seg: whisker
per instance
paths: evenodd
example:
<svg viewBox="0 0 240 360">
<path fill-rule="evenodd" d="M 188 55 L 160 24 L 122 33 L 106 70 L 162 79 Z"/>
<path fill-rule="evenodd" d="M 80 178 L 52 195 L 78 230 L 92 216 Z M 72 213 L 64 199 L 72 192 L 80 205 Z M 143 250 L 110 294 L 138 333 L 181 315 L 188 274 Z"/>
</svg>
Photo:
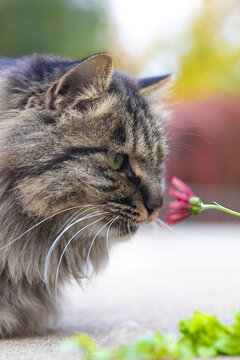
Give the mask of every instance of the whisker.
<svg viewBox="0 0 240 360">
<path fill-rule="evenodd" d="M 81 212 L 82 208 L 80 209 L 79 209 L 72 214 L 64 223 L 57 232 L 58 233 L 60 231 L 67 225 L 73 221 L 74 221 L 74 220 L 78 215 L 75 217 L 74 216 L 77 214 L 79 214 Z M 73 217 L 75 218 L 71 221 L 71 220 Z M 91 207 L 90 209 L 92 209 Z"/>
<path fill-rule="evenodd" d="M 112 219 L 109 221 L 100 228 L 95 235 L 91 242 L 88 252 L 86 260 L 85 271 L 85 276 L 87 273 L 88 265 L 89 261 L 90 253 L 94 243 L 97 236 L 101 231 L 101 230 L 109 224 L 112 220 Z"/>
<path fill-rule="evenodd" d="M 69 245 L 74 238 L 81 232 L 90 226 L 102 220 L 104 218 L 100 218 L 85 226 L 81 229 L 76 232 L 70 239 L 65 246 L 62 252 L 58 262 L 55 278 L 55 297 L 57 301 L 57 285 L 59 272 L 62 260 L 63 257 Z M 103 214 L 98 214 L 98 216 L 102 215 Z"/>
<path fill-rule="evenodd" d="M 130 236 L 131 242 L 133 240 L 130 228 L 130 222 L 128 218 L 127 227 L 128 225 L 128 231 Z"/>
<path fill-rule="evenodd" d="M 157 224 L 156 221 L 155 221 L 151 223 L 152 228 L 156 231 L 158 232 L 160 227 L 161 226 Z"/>
<path fill-rule="evenodd" d="M 179 234 L 180 234 L 179 229 L 178 231 L 171 226 L 170 226 L 165 222 L 159 218 L 158 217 L 155 221 L 159 228 L 164 229 L 166 229 L 174 233 Z"/>
<path fill-rule="evenodd" d="M 61 230 L 69 223 L 73 221 L 79 216 L 77 215 L 76 217 L 75 215 L 80 212 L 83 208 L 83 207 L 92 206 L 88 209 L 91 210 L 99 206 L 104 206 L 100 204 L 97 204 L 94 206 L 93 207 L 94 203 L 93 204 L 83 205 L 85 206 L 81 207 L 82 208 L 78 210 L 72 215 L 71 216 L 62 226 L 60 229 Z M 72 218 L 72 221 L 71 220 Z"/>
<path fill-rule="evenodd" d="M 170 226 L 162 220 L 159 218 L 158 217 L 155 221 L 155 223 L 156 223 L 158 227 L 163 228 L 170 230 L 172 230 Z"/>
<path fill-rule="evenodd" d="M 0 251 L 6 248 L 11 245 L 16 241 L 21 238 L 29 232 L 41 224 L 57 215 L 58 215 L 67 211 L 72 210 L 78 208 L 79 210 L 79 206 L 75 206 L 70 208 L 69 208 L 59 211 L 56 213 L 51 215 L 37 223 L 17 237 L 9 242 L 9 243 L 5 245 L 0 248 Z"/>
<path fill-rule="evenodd" d="M 73 226 L 78 223 L 84 220 L 92 217 L 97 215 L 101 211 L 96 211 L 92 213 L 87 215 L 79 219 L 74 222 L 71 222 L 58 236 L 54 241 L 50 247 L 47 254 L 44 266 L 44 280 L 49 294 L 51 294 L 51 292 L 48 285 L 47 276 L 48 268 L 50 260 L 51 255 L 55 247 L 60 240 L 63 234 L 67 231 Z M 88 210 L 84 210 L 81 214 L 78 215 L 81 215 L 90 209 L 86 209 Z"/>
<path fill-rule="evenodd" d="M 109 226 L 107 230 L 106 239 L 106 246 L 108 254 L 109 254 L 109 231 L 112 225 L 119 217 L 119 215 L 113 219 Z"/>
<path fill-rule="evenodd" d="M 119 224 L 118 231 L 118 235 L 120 241 L 121 239 L 121 235 L 120 237 L 121 231 L 122 220 L 121 219 Z"/>
</svg>

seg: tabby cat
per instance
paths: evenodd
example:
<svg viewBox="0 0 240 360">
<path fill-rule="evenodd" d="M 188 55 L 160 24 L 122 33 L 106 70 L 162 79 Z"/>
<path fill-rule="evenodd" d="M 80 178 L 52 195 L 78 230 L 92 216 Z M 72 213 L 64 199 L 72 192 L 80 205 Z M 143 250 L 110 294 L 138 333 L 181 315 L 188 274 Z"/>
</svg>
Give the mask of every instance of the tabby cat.
<svg viewBox="0 0 240 360">
<path fill-rule="evenodd" d="M 57 293 L 59 286 L 71 277 L 79 280 L 100 269 L 108 257 L 108 251 L 112 244 L 130 237 L 140 225 L 155 219 L 162 204 L 162 170 L 167 151 L 167 145 L 163 127 L 166 114 L 161 100 L 163 84 L 169 79 L 165 76 L 137 80 L 117 71 L 113 71 L 112 58 L 109 54 L 102 53 L 77 61 L 52 56 L 34 55 L 16 59 L 0 58 L 0 65 L 0 238 L 0 336 L 5 337 L 39 333 L 45 328 L 50 314 L 54 314 Z"/>
</svg>

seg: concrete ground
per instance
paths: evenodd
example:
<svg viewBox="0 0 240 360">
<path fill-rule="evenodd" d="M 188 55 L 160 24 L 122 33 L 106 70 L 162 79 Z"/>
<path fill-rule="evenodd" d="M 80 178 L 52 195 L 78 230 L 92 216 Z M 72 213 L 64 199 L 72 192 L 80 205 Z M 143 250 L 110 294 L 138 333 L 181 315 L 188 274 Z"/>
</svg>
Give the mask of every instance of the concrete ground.
<svg viewBox="0 0 240 360">
<path fill-rule="evenodd" d="M 217 314 L 221 321 L 228 323 L 233 320 L 231 311 L 240 307 L 240 225 L 227 224 L 197 225 L 186 222 L 172 228 L 152 226 L 142 230 L 133 240 L 116 246 L 112 251 L 110 263 L 103 273 L 84 286 L 84 290 L 73 284 L 65 288 L 65 297 L 62 309 L 62 316 L 57 329 L 43 337 L 7 340 L 0 341 L 0 360 L 76 359 L 76 355 L 67 356 L 59 353 L 59 345 L 65 336 L 71 334 L 76 330 L 87 332 L 93 335 L 99 343 L 105 346 L 115 346 L 135 339 L 142 334 L 149 334 L 154 330 L 177 333 L 178 323 L 180 319 L 192 317 L 194 311 L 198 310 L 211 314 Z"/>
</svg>

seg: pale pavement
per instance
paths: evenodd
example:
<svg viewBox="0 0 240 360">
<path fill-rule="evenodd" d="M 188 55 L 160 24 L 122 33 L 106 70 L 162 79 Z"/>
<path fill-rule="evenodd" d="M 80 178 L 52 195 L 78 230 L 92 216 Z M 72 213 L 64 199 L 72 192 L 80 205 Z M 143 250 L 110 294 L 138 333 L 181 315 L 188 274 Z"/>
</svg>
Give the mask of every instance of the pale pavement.
<svg viewBox="0 0 240 360">
<path fill-rule="evenodd" d="M 218 315 L 221 321 L 230 323 L 233 319 L 230 311 L 240 309 L 240 225 L 221 224 L 203 225 L 192 225 L 189 221 L 169 229 L 162 229 L 151 226 L 141 231 L 133 240 L 116 246 L 111 253 L 110 263 L 103 273 L 84 286 L 84 290 L 74 285 L 66 287 L 61 321 L 58 326 L 59 330 L 45 337 L 8 340 L 0 341 L 0 360 L 72 359 L 76 356 L 66 356 L 59 353 L 59 345 L 66 334 L 71 334 L 76 329 L 87 332 L 95 336 L 99 343 L 109 346 L 114 346 L 136 338 L 142 334 L 149 334 L 154 330 L 177 333 L 179 319 L 192 317 L 195 310 Z"/>
</svg>

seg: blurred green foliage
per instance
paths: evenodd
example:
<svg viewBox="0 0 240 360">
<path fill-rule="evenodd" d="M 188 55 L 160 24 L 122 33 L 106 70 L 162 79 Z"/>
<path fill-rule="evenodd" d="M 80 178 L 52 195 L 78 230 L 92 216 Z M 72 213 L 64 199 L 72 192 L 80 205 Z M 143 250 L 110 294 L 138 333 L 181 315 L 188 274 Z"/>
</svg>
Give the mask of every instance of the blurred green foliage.
<svg viewBox="0 0 240 360">
<path fill-rule="evenodd" d="M 13 57 L 29 54 L 35 52 L 80 58 L 98 52 L 107 50 L 107 33 L 108 29 L 107 18 L 107 14 L 104 1 L 92 0 L 0 0 L 0 55 L 4 56 Z"/>
<path fill-rule="evenodd" d="M 64 341 L 60 348 L 61 352 L 67 354 L 81 350 L 85 350 L 85 355 L 78 358 L 85 360 L 173 360 L 177 359 L 190 360 L 197 358 L 211 358 L 226 355 L 234 356 L 240 354 L 240 313 L 235 311 L 233 314 L 235 318 L 235 322 L 229 325 L 225 325 L 220 322 L 216 316 L 209 315 L 196 311 L 192 319 L 181 320 L 179 323 L 179 330 L 182 336 L 177 342 L 170 334 L 166 335 L 156 333 L 150 337 L 141 338 L 134 344 L 123 346 L 113 349 L 99 348 L 91 337 L 87 334 L 79 333 Z"/>
<path fill-rule="evenodd" d="M 223 35 L 222 30 L 223 25 L 226 18 L 234 14 L 235 10 L 234 6 L 228 14 L 224 14 L 224 12 L 220 15 L 219 10 L 212 0 L 204 1 L 205 6 L 197 19 L 193 23 L 190 33 L 192 44 L 188 52 L 181 57 L 181 71 L 175 87 L 176 95 L 182 98 L 217 93 L 223 93 L 232 94 L 240 91 L 240 48 L 236 46 L 232 46 Z M 221 2 L 217 3 L 221 8 Z"/>
</svg>

